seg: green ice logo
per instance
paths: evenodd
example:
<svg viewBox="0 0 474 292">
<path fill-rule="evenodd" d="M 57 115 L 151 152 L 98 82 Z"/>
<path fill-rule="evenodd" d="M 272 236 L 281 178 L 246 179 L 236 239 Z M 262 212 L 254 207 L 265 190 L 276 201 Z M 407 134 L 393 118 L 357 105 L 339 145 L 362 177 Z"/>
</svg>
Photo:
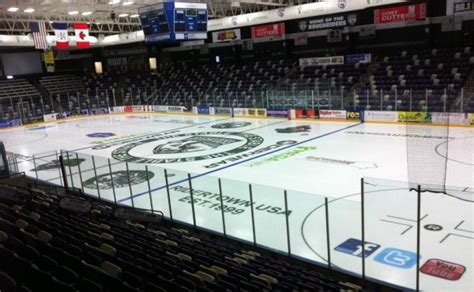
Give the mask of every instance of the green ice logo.
<svg viewBox="0 0 474 292">
<path fill-rule="evenodd" d="M 39 165 L 34 169 L 31 171 L 42 171 L 53 170 L 57 170 L 60 168 L 60 164 L 59 160 L 51 160 L 53 161 L 43 164 Z M 64 160 L 64 165 L 67 167 L 76 167 L 80 164 L 86 160 L 82 158 L 67 158 L 67 156 Z"/>
<path fill-rule="evenodd" d="M 154 164 L 165 163 L 178 163 L 205 160 L 225 157 L 238 154 L 255 148 L 262 144 L 264 140 L 262 137 L 254 134 L 234 132 L 203 132 L 199 133 L 189 133 L 162 135 L 157 137 L 148 137 L 139 141 L 130 143 L 118 148 L 112 152 L 112 157 L 117 160 L 138 163 Z M 146 151 L 153 152 L 147 155 Z"/>
<path fill-rule="evenodd" d="M 213 128 L 220 129 L 225 129 L 238 128 L 245 127 L 251 125 L 251 123 L 249 122 L 230 122 L 226 123 L 223 123 L 210 126 Z"/>
<path fill-rule="evenodd" d="M 83 182 L 83 187 L 90 189 L 97 189 L 103 190 L 115 188 L 120 188 L 127 187 L 130 185 L 137 185 L 146 181 L 153 178 L 154 176 L 153 172 L 148 171 L 135 170 L 131 170 L 127 173 L 128 172 L 123 170 L 121 171 L 117 171 L 110 174 L 109 173 L 100 175 L 96 177 L 91 178 Z"/>
<path fill-rule="evenodd" d="M 317 149 L 317 147 L 309 146 L 298 146 L 294 149 L 289 151 L 287 151 L 277 155 L 271 156 L 263 160 L 259 161 L 246 165 L 244 166 L 250 167 L 254 167 L 264 165 L 269 163 L 276 162 L 292 157 L 304 152 L 315 150 Z"/>
</svg>

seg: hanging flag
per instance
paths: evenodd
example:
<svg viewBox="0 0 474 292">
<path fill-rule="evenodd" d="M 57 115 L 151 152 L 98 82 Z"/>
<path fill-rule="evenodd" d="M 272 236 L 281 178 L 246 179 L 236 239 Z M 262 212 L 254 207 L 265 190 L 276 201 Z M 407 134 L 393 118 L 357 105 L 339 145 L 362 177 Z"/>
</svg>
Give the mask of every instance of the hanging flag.
<svg viewBox="0 0 474 292">
<path fill-rule="evenodd" d="M 54 54 L 52 50 L 50 49 L 51 50 L 46 50 L 43 55 L 46 69 L 47 72 L 54 72 L 55 66 L 54 58 Z"/>
<path fill-rule="evenodd" d="M 76 47 L 79 48 L 88 48 L 90 47 L 88 25 L 85 23 L 75 23 L 74 25 L 76 41 Z"/>
<path fill-rule="evenodd" d="M 33 38 L 34 45 L 36 49 L 41 49 L 46 50 L 48 47 L 47 38 L 47 34 L 44 20 L 39 22 L 33 22 L 31 23 L 31 27 Z"/>
<path fill-rule="evenodd" d="M 60 50 L 68 49 L 69 47 L 69 38 L 67 28 L 68 30 L 68 24 L 66 23 L 55 23 L 57 22 L 53 23 L 53 27 L 55 34 L 56 44 L 56 48 Z"/>
</svg>

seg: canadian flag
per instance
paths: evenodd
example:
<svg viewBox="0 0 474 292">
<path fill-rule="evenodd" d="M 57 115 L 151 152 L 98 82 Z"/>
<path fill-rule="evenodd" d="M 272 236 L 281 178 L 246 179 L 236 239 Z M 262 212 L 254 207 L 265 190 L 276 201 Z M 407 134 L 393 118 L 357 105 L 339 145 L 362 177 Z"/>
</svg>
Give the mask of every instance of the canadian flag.
<svg viewBox="0 0 474 292">
<path fill-rule="evenodd" d="M 76 47 L 79 48 L 88 48 L 90 47 L 88 25 L 85 23 L 75 23 L 74 26 L 75 31 Z"/>
<path fill-rule="evenodd" d="M 68 49 L 69 47 L 69 38 L 67 28 L 67 23 L 53 23 L 53 27 L 55 35 L 56 44 L 56 48 L 60 50 Z"/>
</svg>

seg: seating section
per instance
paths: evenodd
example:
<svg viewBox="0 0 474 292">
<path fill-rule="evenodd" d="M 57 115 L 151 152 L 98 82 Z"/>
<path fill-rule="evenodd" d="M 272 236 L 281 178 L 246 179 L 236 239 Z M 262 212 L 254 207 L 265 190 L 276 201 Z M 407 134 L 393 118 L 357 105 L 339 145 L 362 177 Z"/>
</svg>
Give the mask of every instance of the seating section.
<svg viewBox="0 0 474 292">
<path fill-rule="evenodd" d="M 449 111 L 451 105 L 459 96 L 464 83 L 470 72 L 474 63 L 473 54 L 470 47 L 460 49 L 443 49 L 402 51 L 400 55 L 385 56 L 381 58 L 380 66 L 364 85 L 358 91 L 358 108 L 364 110 L 370 109 L 375 110 L 396 110 L 429 111 Z"/>
<path fill-rule="evenodd" d="M 51 112 L 52 108 L 51 104 L 48 100 L 44 100 L 41 96 L 40 92 L 28 81 L 24 79 L 14 79 L 10 80 L 0 80 L 0 114 L 2 119 L 15 119 L 23 117 L 24 118 L 41 115 Z"/>
<path fill-rule="evenodd" d="M 153 223 L 147 226 L 135 222 L 120 220 L 114 217 L 113 207 L 107 203 L 93 200 L 91 211 L 87 214 L 68 211 L 57 207 L 62 196 L 34 190 L 31 198 L 23 204 L 4 201 L 0 203 L 0 288 L 2 292 L 15 291 L 162 291 L 270 291 L 358 291 L 360 287 L 350 283 L 343 283 L 339 280 L 299 265 L 292 265 L 271 255 L 255 251 L 249 248 L 242 248 L 240 244 L 202 233 L 192 232 L 175 225 Z M 0 186 L 0 192 L 13 192 L 24 198 L 29 197 L 29 190 L 8 186 Z"/>
<path fill-rule="evenodd" d="M 22 102 L 21 113 L 52 112 L 52 102 L 56 112 L 63 111 L 78 113 L 82 110 L 99 110 L 118 105 L 175 105 L 184 106 L 189 109 L 194 106 L 205 105 L 217 107 L 306 107 L 310 103 L 317 102 L 318 106 L 339 108 L 343 106 L 358 110 L 460 111 L 460 107 L 453 108 L 453 104 L 460 105 L 461 88 L 468 88 L 472 81 L 474 54 L 470 47 L 462 48 L 416 49 L 408 50 L 392 55 L 373 56 L 373 62 L 369 64 L 364 63 L 305 67 L 300 67 L 297 59 L 257 60 L 248 60 L 233 64 L 219 63 L 185 63 L 177 62 L 172 66 L 165 66 L 153 74 L 143 73 L 114 73 L 75 75 L 54 75 L 41 77 L 39 83 L 49 93 L 51 102 L 44 101 L 34 87 L 27 80 L 3 81 L 0 91 L 1 109 L 4 117 L 20 117 L 18 102 Z M 471 103 L 466 102 L 466 110 L 470 107 Z M 464 96 L 467 101 L 469 96 Z"/>
</svg>

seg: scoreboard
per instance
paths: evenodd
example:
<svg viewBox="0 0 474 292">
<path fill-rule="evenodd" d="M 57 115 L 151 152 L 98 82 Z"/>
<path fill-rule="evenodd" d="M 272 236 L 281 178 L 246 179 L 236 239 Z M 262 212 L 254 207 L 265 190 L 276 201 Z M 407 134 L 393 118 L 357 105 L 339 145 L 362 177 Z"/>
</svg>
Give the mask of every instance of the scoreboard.
<svg viewBox="0 0 474 292">
<path fill-rule="evenodd" d="M 145 38 L 145 43 L 160 42 L 166 42 L 207 39 L 207 26 L 208 16 L 206 3 L 191 3 L 169 2 L 164 2 L 157 4 L 151 5 L 139 8 L 139 15 Z"/>
</svg>

